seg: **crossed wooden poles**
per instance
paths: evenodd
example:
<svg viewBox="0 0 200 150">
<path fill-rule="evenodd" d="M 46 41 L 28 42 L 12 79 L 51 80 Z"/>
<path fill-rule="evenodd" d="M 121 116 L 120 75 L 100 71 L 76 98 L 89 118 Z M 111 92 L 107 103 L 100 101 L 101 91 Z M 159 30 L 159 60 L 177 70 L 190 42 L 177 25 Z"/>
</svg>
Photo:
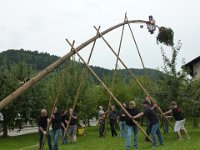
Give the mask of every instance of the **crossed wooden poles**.
<svg viewBox="0 0 200 150">
<path fill-rule="evenodd" d="M 90 57 L 87 63 L 84 60 L 78 52 L 85 47 L 91 43 L 94 42 L 93 46 L 94 48 L 95 43 L 98 38 L 102 38 L 103 40 L 117 58 L 117 62 L 120 61 L 123 66 L 127 69 L 130 74 L 135 80 L 145 93 L 150 99 L 152 103 L 155 103 L 155 101 L 146 90 L 139 81 L 133 74 L 119 57 L 119 53 L 117 54 L 111 46 L 105 39 L 103 36 L 104 35 L 113 30 L 121 26 L 128 24 L 131 31 L 132 36 L 139 54 L 144 68 L 144 64 L 141 56 L 136 42 L 132 31 L 130 27 L 130 23 L 142 23 L 149 24 L 149 21 L 137 20 L 128 20 L 126 16 L 124 22 L 118 24 L 102 32 L 99 32 L 99 27 L 98 30 L 95 26 L 96 32 L 97 30 L 97 35 L 91 38 L 74 49 L 74 42 L 72 45 L 67 39 L 68 44 L 70 45 L 72 50 L 64 56 L 59 59 L 50 65 L 45 69 L 32 78 L 27 82 L 11 94 L 9 95 L 1 101 L 0 102 L 0 110 L 1 110 L 23 93 L 30 88 L 44 77 L 50 73 L 57 67 L 62 64 L 72 56 L 72 55 L 77 54 L 82 61 L 86 66 L 85 70 L 84 71 L 83 77 L 77 93 L 81 92 L 80 91 L 81 87 L 83 83 L 83 79 L 87 71 L 88 68 L 92 73 L 99 81 L 106 90 L 115 101 L 124 111 L 128 117 L 132 118 L 131 116 L 121 104 L 119 100 L 115 97 L 109 89 L 103 82 L 90 67 L 88 64 L 89 64 Z M 146 133 L 133 118 L 132 120 L 138 127 L 146 137 L 150 139 L 151 143 L 152 141 Z M 73 112 L 76 105 L 79 93 L 76 97 L 75 99 L 73 107 Z M 53 106 L 52 111 L 53 114 L 58 99 L 56 99 Z M 158 106 L 158 110 L 164 117 L 166 120 L 165 116 L 160 108 Z M 71 117 L 70 116 L 69 122 L 71 121 Z M 51 122 L 51 120 L 48 125 L 49 127 Z M 92 50 L 93 52 L 93 47 Z"/>
<path fill-rule="evenodd" d="M 42 71 L 37 74 L 37 75 L 33 77 L 28 81 L 12 93 L 6 97 L 2 100 L 0 102 L 0 111 L 4 108 L 9 104 L 15 100 L 22 94 L 33 86 L 43 78 L 54 70 L 59 66 L 65 62 L 68 59 L 75 54 L 74 51 L 71 51 L 51 64 Z M 122 26 L 129 23 L 141 23 L 148 24 L 149 22 L 150 21 L 138 20 L 128 20 L 130 21 L 125 21 L 109 28 L 101 33 L 103 35 L 104 35 L 112 31 L 113 30 Z M 78 47 L 74 48 L 78 51 L 82 50 L 84 48 L 99 38 L 100 38 L 99 35 L 95 35 L 95 36 L 91 38 L 85 42 L 81 44 Z"/>
<path fill-rule="evenodd" d="M 121 103 L 113 94 L 109 89 L 104 83 L 93 70 L 85 61 L 81 55 L 75 50 L 77 49 L 74 49 L 72 44 L 70 43 L 68 39 L 65 40 L 68 42 L 68 43 L 72 48 L 78 56 L 86 66 L 91 72 L 95 77 L 102 85 L 107 91 L 110 95 L 121 108 L 126 114 L 128 117 L 132 119 L 132 120 L 136 125 L 149 140 L 153 143 L 152 139 L 150 138 L 138 123 L 139 122 L 135 121 L 125 108 L 123 107 Z M 98 29 L 96 28 L 95 28 L 97 31 L 99 33 Z"/>
</svg>

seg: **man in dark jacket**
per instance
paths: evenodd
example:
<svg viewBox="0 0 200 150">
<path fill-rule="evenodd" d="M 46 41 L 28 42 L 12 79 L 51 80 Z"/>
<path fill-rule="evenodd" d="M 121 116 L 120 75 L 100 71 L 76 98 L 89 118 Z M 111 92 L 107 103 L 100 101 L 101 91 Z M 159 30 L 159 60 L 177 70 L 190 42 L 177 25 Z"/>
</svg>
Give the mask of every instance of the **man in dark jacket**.
<svg viewBox="0 0 200 150">
<path fill-rule="evenodd" d="M 61 126 L 62 140 L 64 137 L 65 132 L 66 134 L 67 128 L 67 122 L 66 118 L 67 114 L 66 116 L 67 113 L 66 110 L 63 110 L 61 113 L 62 123 L 61 121 Z M 65 144 L 69 143 L 68 142 L 68 138 L 65 138 L 64 143 Z"/>
<path fill-rule="evenodd" d="M 133 119 L 136 119 L 141 117 L 145 115 L 147 118 L 150 124 L 151 128 L 151 133 L 153 141 L 153 145 L 156 146 L 157 146 L 157 142 L 156 135 L 157 135 L 161 146 L 162 145 L 164 144 L 164 140 L 160 131 L 160 129 L 159 120 L 157 115 L 153 108 L 156 108 L 157 106 L 156 104 L 152 107 L 149 106 L 149 102 L 145 100 L 143 103 L 144 111 L 133 117 Z"/>
<path fill-rule="evenodd" d="M 47 136 L 48 142 L 48 144 L 49 150 L 52 150 L 51 137 L 49 133 L 48 131 L 47 133 L 47 129 L 48 119 L 47 111 L 46 109 L 42 109 L 41 112 L 41 114 L 38 120 L 38 124 L 39 140 L 39 150 L 41 150 L 43 142 L 44 136 Z"/>
<path fill-rule="evenodd" d="M 112 104 L 111 109 L 108 115 L 110 120 L 110 125 L 112 137 L 117 136 L 117 133 L 115 127 L 116 124 L 118 119 L 118 113 L 115 107 L 115 105 L 113 105 Z"/>
<path fill-rule="evenodd" d="M 137 148 L 138 148 L 138 127 L 134 124 L 136 123 L 133 123 L 132 119 L 127 116 L 126 117 L 127 132 L 126 143 L 126 150 L 129 150 L 130 148 L 131 143 L 132 131 L 134 134 L 134 147 Z M 136 103 L 134 101 L 130 101 L 129 103 L 129 107 L 127 109 L 128 113 L 133 117 L 139 113 L 139 112 L 136 108 Z"/>
<path fill-rule="evenodd" d="M 58 150 L 58 138 L 60 131 L 62 118 L 61 120 L 61 115 L 58 111 L 57 113 L 57 107 L 55 107 L 54 110 L 54 114 L 52 114 L 51 118 L 52 116 L 52 126 L 54 137 L 54 150 Z"/>
</svg>

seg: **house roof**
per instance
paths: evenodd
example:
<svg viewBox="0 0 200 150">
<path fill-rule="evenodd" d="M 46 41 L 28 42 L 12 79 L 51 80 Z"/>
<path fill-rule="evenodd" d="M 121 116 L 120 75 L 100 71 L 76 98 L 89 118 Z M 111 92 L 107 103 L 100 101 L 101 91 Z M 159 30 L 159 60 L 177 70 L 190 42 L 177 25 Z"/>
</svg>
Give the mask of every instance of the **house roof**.
<svg viewBox="0 0 200 150">
<path fill-rule="evenodd" d="M 182 68 L 189 68 L 190 70 L 190 75 L 193 76 L 193 65 L 200 61 L 200 56 L 197 57 L 189 62 L 182 66 Z"/>
<path fill-rule="evenodd" d="M 198 57 L 194 59 L 183 66 L 188 66 L 188 67 L 192 66 L 196 63 L 200 61 L 200 56 L 198 56 Z"/>
</svg>

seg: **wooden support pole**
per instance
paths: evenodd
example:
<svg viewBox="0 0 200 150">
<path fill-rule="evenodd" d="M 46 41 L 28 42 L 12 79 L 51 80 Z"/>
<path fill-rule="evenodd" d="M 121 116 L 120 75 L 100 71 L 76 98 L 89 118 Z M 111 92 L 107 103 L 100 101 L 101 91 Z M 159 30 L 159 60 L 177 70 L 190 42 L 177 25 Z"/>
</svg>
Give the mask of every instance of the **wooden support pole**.
<svg viewBox="0 0 200 150">
<path fill-rule="evenodd" d="M 20 87 L 12 93 L 2 100 L 0 102 L 0 110 L 1 110 L 18 97 L 33 86 L 34 84 L 38 82 L 47 75 L 54 70 L 55 70 L 55 68 L 62 64 L 69 58 L 74 55 L 74 51 L 71 51 L 56 61 L 51 64 L 45 69 L 39 73 L 34 77 L 32 78 L 27 82 Z M 150 22 L 147 21 L 141 20 L 133 20 L 129 21 L 123 22 L 111 27 L 106 30 L 100 33 L 103 35 L 108 34 L 106 33 L 110 32 L 115 29 L 128 23 L 142 23 L 146 24 Z M 99 38 L 99 35 L 96 35 L 88 40 L 77 47 L 75 48 L 77 52 L 81 50 L 85 47 L 91 43 L 95 40 Z"/>
<path fill-rule="evenodd" d="M 113 73 L 113 78 L 111 88 L 111 92 L 113 92 L 115 83 L 115 79 L 117 71 L 118 64 L 119 60 L 118 59 L 120 52 L 123 38 L 124 32 L 124 26 L 126 25 L 123 25 L 122 28 L 120 41 L 118 50 L 117 55 L 118 56 L 116 60 L 114 74 Z M 111 105 L 112 98 L 111 95 L 109 99 L 109 103 L 108 107 L 112 106 Z M 108 109 L 109 111 L 109 108 Z"/>
<path fill-rule="evenodd" d="M 52 107 L 51 114 L 54 114 L 54 111 L 56 106 L 59 99 L 60 90 L 62 89 L 64 80 L 67 70 L 67 64 L 64 68 L 61 78 L 61 82 L 58 83 L 60 83 L 58 88 L 55 100 Z M 46 141 L 46 139 L 48 135 L 49 129 L 52 122 L 52 118 L 50 116 L 50 119 L 47 124 L 47 134 L 43 136 L 43 140 L 42 144 L 41 149 L 42 150 L 44 149 L 44 145 Z M 66 63 L 68 63 L 70 59 L 71 58 L 68 58 Z M 74 42 L 72 44 L 74 47 Z M 72 49 L 71 50 L 72 52 Z"/>
<path fill-rule="evenodd" d="M 151 142 L 153 145 L 153 141 L 146 133 L 138 123 L 138 122 L 133 119 L 133 118 L 123 106 L 120 101 L 116 98 L 106 85 L 104 83 L 93 70 L 85 61 L 82 57 L 78 52 L 78 51 L 75 50 L 77 49 L 73 49 L 78 56 L 86 66 L 92 73 L 95 77 L 102 85 L 112 97 L 115 101 L 125 113 L 128 117 L 132 119 L 132 120 L 141 131 Z M 73 48 L 73 45 L 68 41 L 70 40 L 67 40 L 68 44 Z"/>
<path fill-rule="evenodd" d="M 81 78 L 81 81 L 78 88 L 77 93 L 75 97 L 74 103 L 72 109 L 72 115 L 74 112 L 75 108 L 77 104 L 81 89 L 83 85 L 85 80 L 85 76 L 87 75 L 87 71 L 88 71 L 87 67 L 85 67 Z M 64 139 L 65 141 L 66 134 L 69 128 L 71 120 L 72 120 L 72 116 L 70 115 L 68 123 L 67 129 L 64 133 L 64 135 L 62 139 L 62 143 L 64 144 Z M 89 65 L 90 59 L 91 61 L 92 53 L 93 53 L 96 42 L 96 39 L 93 43 L 91 51 L 89 55 L 88 62 L 87 60 L 87 65 Z M 100 25 L 98 29 L 99 31 L 100 29 Z M 73 43 L 75 42 L 74 40 Z M 67 42 L 67 39 L 66 40 Z M 73 48 L 73 45 L 72 46 Z"/>
<path fill-rule="evenodd" d="M 117 56 L 116 52 L 114 50 L 111 46 L 106 40 L 100 32 L 99 33 L 96 27 L 94 27 L 99 34 L 99 35 L 110 49 L 114 54 L 117 58 L 118 57 L 118 58 L 121 63 L 130 74 L 135 80 L 136 82 L 142 89 L 145 93 L 151 100 L 153 104 L 156 104 L 155 100 L 154 100 L 143 86 L 140 82 L 130 70 L 121 59 L 121 58 Z M 159 112 L 160 112 L 165 119 L 167 119 L 164 114 L 160 107 L 157 107 Z"/>
<path fill-rule="evenodd" d="M 148 75 L 147 70 L 144 64 L 144 62 L 141 55 L 138 45 L 134 36 L 133 31 L 131 27 L 129 22 L 127 23 L 129 28 L 129 29 L 131 33 L 132 38 L 135 44 L 137 51 L 138 54 L 141 62 L 144 70 L 145 72 L 145 74 L 147 78 L 150 90 L 151 92 L 152 90 L 152 86 Z M 128 22 L 128 20 L 127 15 L 126 13 L 125 17 Z"/>
</svg>

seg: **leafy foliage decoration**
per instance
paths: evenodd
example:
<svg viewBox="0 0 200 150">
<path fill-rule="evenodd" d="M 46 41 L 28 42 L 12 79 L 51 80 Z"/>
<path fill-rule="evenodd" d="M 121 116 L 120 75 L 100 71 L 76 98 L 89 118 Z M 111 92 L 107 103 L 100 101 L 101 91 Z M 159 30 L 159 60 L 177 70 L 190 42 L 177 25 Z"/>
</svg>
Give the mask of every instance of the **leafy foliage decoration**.
<svg viewBox="0 0 200 150">
<path fill-rule="evenodd" d="M 157 36 L 157 42 L 160 43 L 164 44 L 168 46 L 173 46 L 174 44 L 174 33 L 172 29 L 171 28 L 161 27 L 159 28 L 159 32 Z"/>
</svg>

